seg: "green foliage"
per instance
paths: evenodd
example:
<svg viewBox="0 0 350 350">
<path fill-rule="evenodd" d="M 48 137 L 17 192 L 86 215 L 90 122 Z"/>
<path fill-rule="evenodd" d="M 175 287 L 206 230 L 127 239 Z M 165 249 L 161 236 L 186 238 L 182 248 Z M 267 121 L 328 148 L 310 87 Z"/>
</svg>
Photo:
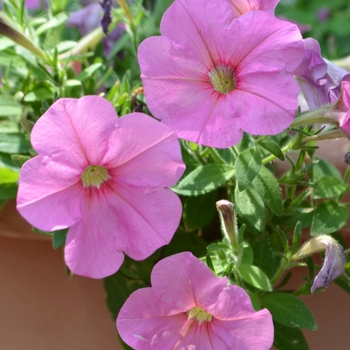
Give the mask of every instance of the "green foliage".
<svg viewBox="0 0 350 350">
<path fill-rule="evenodd" d="M 271 313 L 274 320 L 275 321 L 285 326 L 296 328 L 300 328 L 312 330 L 317 330 L 317 325 L 311 313 L 304 303 L 298 298 L 290 294 L 286 293 L 274 293 L 264 295 L 261 299 L 264 307 L 268 308 Z"/>
<path fill-rule="evenodd" d="M 147 259 L 139 262 L 126 257 L 121 269 L 115 274 L 104 279 L 107 305 L 114 320 L 125 301 L 133 291 L 150 286 L 150 276 L 153 266 L 164 257 L 188 250 L 206 263 L 217 276 L 226 276 L 230 282 L 243 287 L 248 293 L 255 309 L 268 308 L 275 322 L 275 348 L 283 350 L 307 350 L 308 346 L 300 329 L 317 329 L 316 321 L 298 295 L 309 294 L 316 269 L 311 257 L 299 263 L 291 261 L 291 257 L 300 247 L 301 242 L 307 240 L 310 229 L 312 235 L 331 234 L 348 249 L 339 232 L 348 222 L 348 205 L 345 194 L 350 190 L 349 180 L 350 170 L 344 176 L 330 163 L 315 156 L 316 143 L 310 142 L 302 143 L 306 136 L 316 135 L 320 130 L 312 126 L 304 128 L 294 128 L 274 136 L 253 136 L 245 133 L 240 143 L 229 149 L 214 149 L 181 140 L 181 148 L 186 170 L 181 180 L 171 189 L 181 197 L 183 205 L 183 216 L 179 227 L 170 244 L 160 249 Z M 160 34 L 159 25 L 164 12 L 173 0 L 150 0 L 129 2 L 133 24 L 120 7 L 113 9 L 113 26 L 123 23 L 126 29 L 107 55 L 103 50 L 102 36 L 90 47 L 84 47 L 84 40 L 77 29 L 67 29 L 66 24 L 69 13 L 82 7 L 78 1 L 51 1 L 48 10 L 28 13 L 23 1 L 3 0 L 3 14 L 26 39 L 33 49 L 23 47 L 6 37 L 0 37 L 0 194 L 0 208 L 8 200 L 16 197 L 20 167 L 35 154 L 30 143 L 30 132 L 37 120 L 60 97 L 79 98 L 83 96 L 101 94 L 112 103 L 120 117 L 133 111 L 142 111 L 151 116 L 144 97 L 137 58 L 137 47 L 145 37 Z M 347 1 L 311 1 L 280 1 L 276 13 L 312 26 L 306 34 L 320 40 L 324 56 L 335 58 L 350 54 L 348 45 L 350 13 Z M 222 236 L 215 202 L 226 198 L 230 200 L 237 215 L 237 242 L 233 243 Z M 280 288 L 288 282 L 298 264 L 308 265 L 308 276 L 304 276 L 305 281 L 294 290 L 282 293 Z M 34 230 L 39 233 L 51 236 L 53 248 L 57 249 L 65 245 L 67 230 L 48 232 Z M 345 275 L 338 278 L 335 282 L 350 295 L 349 270 L 348 262 Z M 331 10 L 328 19 L 324 21 L 317 19 L 318 10 L 323 7 Z M 288 168 L 283 175 L 278 170 L 278 166 L 283 160 Z"/>
</svg>

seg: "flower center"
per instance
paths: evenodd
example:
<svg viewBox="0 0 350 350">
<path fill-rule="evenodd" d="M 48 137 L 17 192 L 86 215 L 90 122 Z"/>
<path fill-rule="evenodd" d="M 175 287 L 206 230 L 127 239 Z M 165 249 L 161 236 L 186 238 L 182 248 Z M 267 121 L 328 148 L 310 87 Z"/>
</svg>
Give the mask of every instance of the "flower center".
<svg viewBox="0 0 350 350">
<path fill-rule="evenodd" d="M 232 68 L 222 65 L 218 65 L 218 66 L 212 69 L 208 74 L 208 75 L 213 86 L 215 90 L 223 94 L 227 94 L 234 90 L 236 86 L 236 80 L 234 72 Z"/>
<path fill-rule="evenodd" d="M 110 177 L 106 168 L 100 165 L 89 165 L 85 170 L 81 176 L 81 180 L 84 188 L 87 187 L 91 187 L 93 186 L 99 189 L 102 183 L 108 180 Z"/>
<path fill-rule="evenodd" d="M 188 311 L 188 319 L 195 319 L 198 321 L 199 325 L 204 321 L 209 322 L 212 320 L 212 315 L 203 310 L 201 307 L 197 306 Z"/>
</svg>

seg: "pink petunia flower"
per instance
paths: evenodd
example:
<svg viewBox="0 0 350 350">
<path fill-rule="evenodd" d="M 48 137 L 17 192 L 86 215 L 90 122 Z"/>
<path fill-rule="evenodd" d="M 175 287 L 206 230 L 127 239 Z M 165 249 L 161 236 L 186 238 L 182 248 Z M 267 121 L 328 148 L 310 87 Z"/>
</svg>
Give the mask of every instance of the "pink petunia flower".
<svg viewBox="0 0 350 350">
<path fill-rule="evenodd" d="M 101 278 L 115 273 L 122 264 L 124 257 L 122 251 L 135 260 L 145 259 L 161 246 L 168 244 L 177 228 L 181 217 L 182 209 L 180 199 L 168 187 L 174 185 L 182 175 L 185 167 L 182 161 L 179 143 L 175 134 L 167 127 L 143 114 L 133 113 L 118 119 L 113 106 L 106 100 L 97 96 L 87 96 L 80 99 L 66 98 L 59 100 L 52 105 L 37 122 L 32 130 L 31 141 L 34 149 L 39 155 L 25 163 L 21 171 L 17 201 L 17 208 L 20 213 L 30 224 L 44 231 L 51 231 L 69 228 L 65 249 L 65 262 L 73 273 L 94 278 Z"/>
<path fill-rule="evenodd" d="M 137 350 L 157 349 L 168 350 L 183 350 L 187 349 L 198 350 L 251 350 L 267 350 L 272 346 L 274 335 L 274 329 L 270 312 L 266 308 L 255 313 L 249 297 L 245 290 L 235 285 L 229 285 L 226 277 L 218 278 L 205 264 L 188 252 L 184 252 L 163 259 L 154 266 L 151 276 L 152 287 L 140 289 L 131 294 L 119 312 L 116 323 L 120 336 L 128 345 Z"/>
<path fill-rule="evenodd" d="M 344 80 L 341 84 L 341 95 L 338 102 L 337 101 L 336 106 L 338 111 L 337 116 L 338 121 L 339 119 L 339 125 L 341 129 L 345 132 L 349 139 L 350 139 L 350 82 Z"/>
<path fill-rule="evenodd" d="M 263 11 L 252 11 L 235 18 L 229 1 L 203 0 L 176 0 L 165 13 L 161 23 L 161 36 L 148 38 L 141 43 L 138 54 L 142 80 L 144 85 L 147 104 L 154 116 L 173 129 L 179 137 L 204 145 L 220 148 L 227 148 L 239 142 L 244 131 L 256 135 L 276 134 L 287 128 L 292 122 L 295 116 L 298 104 L 297 98 L 299 91 L 298 84 L 290 72 L 297 68 L 303 59 L 304 51 L 301 35 L 297 27 L 289 22 L 282 21 Z"/>
</svg>

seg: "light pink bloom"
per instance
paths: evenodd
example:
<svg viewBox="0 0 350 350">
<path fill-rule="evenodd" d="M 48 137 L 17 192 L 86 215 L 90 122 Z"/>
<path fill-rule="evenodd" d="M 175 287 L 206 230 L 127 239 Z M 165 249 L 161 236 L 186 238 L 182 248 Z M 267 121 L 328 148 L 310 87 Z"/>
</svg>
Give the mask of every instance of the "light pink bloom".
<svg viewBox="0 0 350 350">
<path fill-rule="evenodd" d="M 333 103 L 339 99 L 342 81 L 350 81 L 350 73 L 330 62 L 322 57 L 319 44 L 314 38 L 308 38 L 304 40 L 305 54 L 303 61 L 300 65 L 294 72 L 299 82 L 301 89 L 310 109 L 316 108 Z"/>
<path fill-rule="evenodd" d="M 274 14 L 275 7 L 276 7 L 280 0 L 229 0 L 231 4 L 233 13 L 236 17 L 238 17 L 243 14 L 247 12 L 255 10 L 259 10 L 266 11 L 272 14 Z"/>
<path fill-rule="evenodd" d="M 340 128 L 346 133 L 349 139 L 350 139 L 350 82 L 346 81 L 343 81 L 341 85 L 341 95 L 339 100 L 337 104 L 337 109 L 339 109 L 338 117 L 339 123 Z"/>
<path fill-rule="evenodd" d="M 87 96 L 80 99 L 64 98 L 54 103 L 36 123 L 31 134 L 31 141 L 34 149 L 39 155 L 25 163 L 21 171 L 17 201 L 17 207 L 22 216 L 32 225 L 44 231 L 51 231 L 69 228 L 65 250 L 65 262 L 73 273 L 94 278 L 101 278 L 112 274 L 118 270 L 124 259 L 123 251 L 135 260 L 142 260 L 149 256 L 158 248 L 169 243 L 180 221 L 182 211 L 180 199 L 168 188 L 178 181 L 184 170 L 179 143 L 175 134 L 167 127 L 144 114 L 133 113 L 118 119 L 113 106 L 106 100 L 97 96 Z"/>
<path fill-rule="evenodd" d="M 298 105 L 297 97 L 299 92 L 298 84 L 290 73 L 299 65 L 303 58 L 304 50 L 301 35 L 296 25 L 277 19 L 264 11 L 251 11 L 235 19 L 229 1 L 203 0 L 176 0 L 165 13 L 161 22 L 162 36 L 148 38 L 140 44 L 138 57 L 148 106 L 153 115 L 177 132 L 179 137 L 204 145 L 220 148 L 227 148 L 239 142 L 244 131 L 255 135 L 276 134 L 287 128 L 293 121 Z"/>
<path fill-rule="evenodd" d="M 274 331 L 271 314 L 266 308 L 255 313 L 249 297 L 245 290 L 235 285 L 229 285 L 226 277 L 218 278 L 205 264 L 188 252 L 184 252 L 163 259 L 154 266 L 151 276 L 152 287 L 140 289 L 131 294 L 121 309 L 116 322 L 120 336 L 128 345 L 137 350 L 157 349 L 168 350 L 233 350 L 267 350 L 273 345 Z"/>
</svg>

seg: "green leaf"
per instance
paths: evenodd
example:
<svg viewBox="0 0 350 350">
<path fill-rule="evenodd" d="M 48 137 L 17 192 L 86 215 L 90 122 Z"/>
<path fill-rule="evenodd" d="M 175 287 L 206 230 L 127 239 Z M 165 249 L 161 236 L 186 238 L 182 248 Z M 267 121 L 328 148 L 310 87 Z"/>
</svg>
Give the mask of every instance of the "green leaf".
<svg viewBox="0 0 350 350">
<path fill-rule="evenodd" d="M 262 161 L 259 152 L 254 149 L 248 149 L 241 153 L 238 157 L 235 163 L 236 171 L 236 176 L 238 184 L 239 191 L 242 191 L 247 188 L 258 174 L 262 166 Z"/>
<path fill-rule="evenodd" d="M 193 171 L 180 181 L 176 186 L 172 187 L 172 189 L 175 193 L 187 196 L 190 196 L 204 194 L 214 190 L 222 185 L 228 181 L 235 174 L 235 170 L 232 166 L 215 164 L 208 165 L 199 167 Z"/>
<path fill-rule="evenodd" d="M 11 154 L 16 153 L 28 153 L 30 148 L 31 148 L 30 142 L 26 139 L 25 135 L 20 133 L 13 133 L 11 134 L 2 134 L 0 137 L 0 152 Z"/>
<path fill-rule="evenodd" d="M 261 306 L 258 298 L 255 294 L 250 291 L 247 290 L 246 292 L 247 292 L 251 300 L 252 305 L 255 311 L 257 311 L 261 310 Z"/>
<path fill-rule="evenodd" d="M 0 168 L 0 200 L 6 200 L 14 198 L 16 198 L 18 186 L 17 183 L 19 177 L 19 173 L 11 171 L 11 170 L 4 168 Z"/>
<path fill-rule="evenodd" d="M 263 231 L 265 227 L 265 206 L 263 201 L 253 187 L 247 187 L 244 191 L 240 192 L 236 184 L 235 193 L 235 203 L 238 211 L 240 215 L 250 222 L 259 232 Z"/>
<path fill-rule="evenodd" d="M 0 185 L 0 201 L 16 198 L 17 194 L 18 187 L 16 183 L 3 183 L 1 184 Z"/>
<path fill-rule="evenodd" d="M 342 178 L 341 174 L 340 173 L 333 165 L 322 159 L 318 159 L 319 161 L 314 167 L 313 169 L 314 181 L 318 181 L 321 178 L 325 176 L 332 176 L 336 177 L 341 180 Z"/>
<path fill-rule="evenodd" d="M 18 133 L 19 131 L 19 127 L 18 123 L 13 122 L 8 120 L 0 120 L 0 134 L 3 133 Z M 2 112 L 1 108 L 0 106 L 0 109 Z"/>
<path fill-rule="evenodd" d="M 14 156 L 9 154 L 0 152 L 0 168 L 6 168 L 16 172 L 19 172 L 20 168 L 17 163 L 16 160 L 15 160 L 11 157 Z"/>
<path fill-rule="evenodd" d="M 264 201 L 277 216 L 281 216 L 283 212 L 282 203 L 282 196 L 280 188 L 278 182 L 272 173 L 265 167 L 261 167 L 261 169 L 259 173 L 252 182 L 252 185 Z"/>
<path fill-rule="evenodd" d="M 256 266 L 250 265 L 240 265 L 236 267 L 238 271 L 241 276 L 246 282 L 259 289 L 267 291 L 272 291 L 272 286 L 269 279 L 268 278 L 262 270 Z"/>
<path fill-rule="evenodd" d="M 53 249 L 57 249 L 60 247 L 65 245 L 67 232 L 68 232 L 68 229 L 64 229 L 62 230 L 58 230 L 53 232 L 52 237 L 52 243 Z"/>
<path fill-rule="evenodd" d="M 335 283 L 339 286 L 345 291 L 349 294 L 350 294 L 350 279 L 348 277 L 344 276 L 339 276 L 335 281 Z"/>
<path fill-rule="evenodd" d="M 66 21 L 68 17 L 66 13 L 62 12 L 51 18 L 42 25 L 36 30 L 36 36 L 38 36 L 43 33 L 48 31 L 48 30 L 56 28 L 61 25 Z"/>
<path fill-rule="evenodd" d="M 27 94 L 25 96 L 23 100 L 26 102 L 33 102 L 40 101 L 48 99 L 52 99 L 54 95 L 54 91 L 53 88 L 49 87 L 44 87 L 46 88 L 41 88 L 35 89 Z"/>
<path fill-rule="evenodd" d="M 277 143 L 270 141 L 263 141 L 259 143 L 261 146 L 274 155 L 278 158 L 283 161 L 284 160 L 284 156 L 282 151 L 280 147 Z"/>
<path fill-rule="evenodd" d="M 241 248 L 242 249 L 241 254 L 241 264 L 244 265 L 251 265 L 253 264 L 254 254 L 253 250 L 249 243 L 247 242 L 243 242 Z"/>
<path fill-rule="evenodd" d="M 0 168 L 0 184 L 7 183 L 17 183 L 19 177 L 19 173 L 17 172 L 15 172 L 5 168 Z"/>
<path fill-rule="evenodd" d="M 264 272 L 268 277 L 272 278 L 277 270 L 280 263 L 280 257 L 274 254 L 274 250 L 270 242 L 266 238 L 265 236 L 260 239 L 255 240 L 253 244 L 252 243 L 252 247 L 254 254 L 254 265 L 259 266 Z"/>
<path fill-rule="evenodd" d="M 300 329 L 286 327 L 280 324 L 276 323 L 274 326 L 275 334 L 274 345 L 277 349 L 284 350 L 310 350 L 304 336 Z"/>
<path fill-rule="evenodd" d="M 229 165 L 232 165 L 234 161 L 235 157 L 234 153 L 233 152 L 230 148 L 226 149 L 214 149 L 215 151 L 224 162 Z"/>
<path fill-rule="evenodd" d="M 184 206 L 184 217 L 187 230 L 194 230 L 203 227 L 211 222 L 213 218 L 217 215 L 217 210 L 215 204 L 218 200 L 218 196 L 215 190 L 211 192 L 201 196 L 194 197 L 194 196 L 186 198 Z"/>
<path fill-rule="evenodd" d="M 279 323 L 285 326 L 295 328 L 300 328 L 312 330 L 317 330 L 317 325 L 313 316 L 303 301 L 291 294 L 285 293 L 274 293 L 272 294 L 267 294 L 261 297 L 262 304 L 270 311 L 274 320 Z"/>
<path fill-rule="evenodd" d="M 196 257 L 201 257 L 206 255 L 206 247 L 207 245 L 203 238 L 198 235 L 191 232 L 187 233 L 180 230 L 178 230 L 169 244 L 163 248 L 163 256 L 167 256 L 179 253 L 185 251 L 189 251 L 193 253 Z"/>
<path fill-rule="evenodd" d="M 334 201 L 326 201 L 318 205 L 314 212 L 311 227 L 311 235 L 329 234 L 338 230 L 345 226 L 349 215 L 348 211 L 346 207 Z"/>
<path fill-rule="evenodd" d="M 22 112 L 22 107 L 14 100 L 12 96 L 8 96 L 2 95 L 0 97 L 0 116 L 3 117 L 17 116 L 21 114 Z"/>
<path fill-rule="evenodd" d="M 324 176 L 317 181 L 314 188 L 314 196 L 312 196 L 316 199 L 331 198 L 337 198 L 341 195 L 346 191 L 346 186 L 343 182 L 343 181 L 338 178 L 334 176 Z"/>
<path fill-rule="evenodd" d="M 82 82 L 83 81 L 92 76 L 97 70 L 101 68 L 103 64 L 100 62 L 99 62 L 91 65 L 86 68 L 80 73 L 79 74 L 76 78 L 78 80 Z"/>
</svg>

